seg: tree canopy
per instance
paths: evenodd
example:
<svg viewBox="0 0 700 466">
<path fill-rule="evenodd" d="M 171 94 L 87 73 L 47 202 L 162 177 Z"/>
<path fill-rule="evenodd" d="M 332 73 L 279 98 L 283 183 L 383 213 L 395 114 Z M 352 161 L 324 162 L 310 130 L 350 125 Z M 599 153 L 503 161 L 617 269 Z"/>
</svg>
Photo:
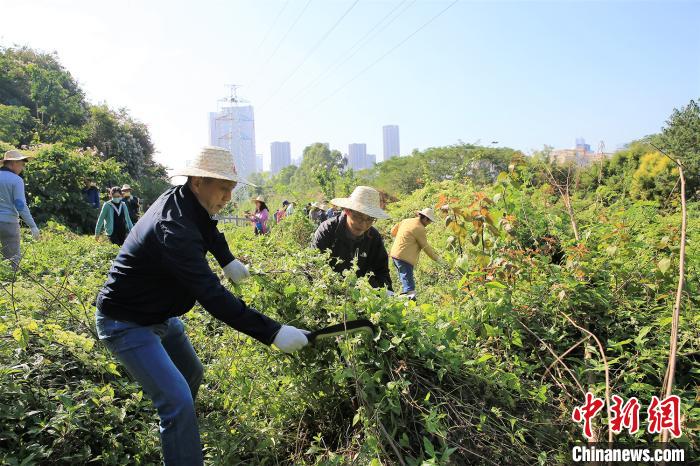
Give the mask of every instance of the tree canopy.
<svg viewBox="0 0 700 466">
<path fill-rule="evenodd" d="M 39 162 L 49 154 L 63 158 L 54 165 L 53 171 L 44 171 L 45 177 L 38 175 L 37 164 L 30 164 L 26 173 L 28 179 L 37 184 L 30 187 L 36 194 L 45 192 L 54 200 L 62 197 L 52 188 L 44 188 L 58 180 L 67 180 L 73 184 L 90 177 L 98 183 L 108 180 L 89 174 L 118 168 L 120 175 L 112 178 L 130 182 L 146 203 L 150 202 L 168 186 L 166 169 L 153 159 L 155 148 L 147 126 L 130 115 L 127 109 L 112 110 L 105 103 L 94 105 L 89 103 L 75 78 L 61 64 L 56 54 L 39 52 L 26 47 L 16 48 L 0 48 L 0 140 L 10 146 L 27 149 L 40 148 Z M 51 207 L 51 215 L 61 217 L 69 225 L 81 229 L 82 219 Z M 43 202 L 52 202 L 35 197 L 36 209 Z M 59 144 L 60 147 L 51 148 L 50 144 Z"/>
</svg>

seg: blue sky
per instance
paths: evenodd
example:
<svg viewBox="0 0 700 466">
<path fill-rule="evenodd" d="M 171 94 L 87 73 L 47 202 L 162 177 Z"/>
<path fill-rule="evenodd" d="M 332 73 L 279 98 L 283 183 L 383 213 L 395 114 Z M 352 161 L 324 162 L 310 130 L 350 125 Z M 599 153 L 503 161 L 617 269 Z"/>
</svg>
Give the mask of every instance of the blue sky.
<svg viewBox="0 0 700 466">
<path fill-rule="evenodd" d="M 132 114 L 150 126 L 158 151 L 157 160 L 171 167 L 179 166 L 207 142 L 207 115 L 227 93 L 226 83 L 242 84 L 239 94 L 255 105 L 257 150 L 268 158 L 270 141 L 291 141 L 294 158 L 311 142 L 326 142 L 345 153 L 349 143 L 364 142 L 381 160 L 382 124 L 400 125 L 402 154 L 427 147 L 479 141 L 530 151 L 546 145 L 571 147 L 576 137 L 583 137 L 595 148 L 602 139 L 608 150 L 660 129 L 673 109 L 700 97 L 700 2 L 489 2 L 417 0 L 367 1 L 293 0 L 287 3 L 276 1 L 51 1 L 23 2 L 0 0 L 0 45 L 21 44 L 56 53 L 82 85 L 91 101 L 129 108 Z M 375 31 L 360 48 L 351 48 L 371 30 Z M 426 22 L 449 6 L 444 13 L 425 26 Z M 385 55 L 412 34 L 402 45 Z"/>
</svg>

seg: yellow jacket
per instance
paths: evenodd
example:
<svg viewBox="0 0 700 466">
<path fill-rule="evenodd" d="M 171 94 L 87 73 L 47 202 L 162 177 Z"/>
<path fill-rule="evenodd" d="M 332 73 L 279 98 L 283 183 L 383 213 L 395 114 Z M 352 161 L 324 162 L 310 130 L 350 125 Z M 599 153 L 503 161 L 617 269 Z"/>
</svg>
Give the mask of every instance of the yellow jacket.
<svg viewBox="0 0 700 466">
<path fill-rule="evenodd" d="M 435 261 L 439 261 L 440 258 L 436 251 L 428 244 L 425 226 L 421 222 L 419 217 L 415 217 L 398 222 L 392 229 L 391 234 L 396 238 L 392 246 L 390 253 L 391 257 L 404 261 L 414 266 L 417 264 L 420 251 L 424 249 L 427 255 Z"/>
</svg>

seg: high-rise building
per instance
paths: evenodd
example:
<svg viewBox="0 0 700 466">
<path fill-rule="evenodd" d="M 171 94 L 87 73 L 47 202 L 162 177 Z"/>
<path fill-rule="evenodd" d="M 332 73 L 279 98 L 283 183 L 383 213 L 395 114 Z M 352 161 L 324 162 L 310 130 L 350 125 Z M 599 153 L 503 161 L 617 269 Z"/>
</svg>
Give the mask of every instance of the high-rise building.
<svg viewBox="0 0 700 466">
<path fill-rule="evenodd" d="M 255 129 L 254 124 L 254 113 L 252 105 L 242 105 L 235 104 L 221 108 L 219 112 L 209 112 L 209 141 L 211 145 L 226 148 L 232 152 L 238 174 L 245 178 L 256 171 Z"/>
<path fill-rule="evenodd" d="M 393 157 L 400 155 L 399 128 L 397 125 L 387 125 L 383 127 L 383 159 L 384 161 L 388 160 Z"/>
<path fill-rule="evenodd" d="M 278 173 L 283 168 L 292 164 L 290 142 L 276 142 L 271 143 L 270 147 L 271 155 L 271 163 L 270 170 L 273 175 Z"/>
<path fill-rule="evenodd" d="M 353 143 L 348 145 L 348 163 L 347 167 L 354 170 L 361 170 L 366 168 L 367 161 L 366 144 L 364 143 Z"/>
<path fill-rule="evenodd" d="M 376 154 L 367 154 L 366 149 L 366 144 L 362 143 L 356 143 L 354 144 L 350 144 L 348 148 L 348 154 L 344 156 L 347 160 L 347 168 L 352 169 L 356 171 L 371 168 L 376 162 Z"/>
</svg>

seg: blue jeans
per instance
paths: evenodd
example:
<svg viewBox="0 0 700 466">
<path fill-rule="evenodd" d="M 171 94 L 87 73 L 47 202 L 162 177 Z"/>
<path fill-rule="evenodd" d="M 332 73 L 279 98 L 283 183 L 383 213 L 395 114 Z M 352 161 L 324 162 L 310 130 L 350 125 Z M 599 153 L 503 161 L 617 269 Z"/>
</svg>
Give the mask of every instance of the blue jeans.
<svg viewBox="0 0 700 466">
<path fill-rule="evenodd" d="M 392 258 L 393 262 L 398 272 L 399 278 L 402 285 L 402 289 L 403 293 L 407 293 L 415 290 L 415 283 L 413 271 L 414 267 L 410 264 L 406 262 L 396 258 Z"/>
<path fill-rule="evenodd" d="M 160 434 L 164 465 L 168 466 L 191 465 L 203 465 L 202 451 L 194 403 L 203 375 L 203 367 L 184 331 L 184 326 L 179 318 L 171 318 L 160 324 L 144 326 L 135 323 L 115 320 L 103 314 L 98 310 L 96 314 L 96 327 L 99 338 L 141 386 L 146 394 L 153 402 L 160 418 Z"/>
</svg>

